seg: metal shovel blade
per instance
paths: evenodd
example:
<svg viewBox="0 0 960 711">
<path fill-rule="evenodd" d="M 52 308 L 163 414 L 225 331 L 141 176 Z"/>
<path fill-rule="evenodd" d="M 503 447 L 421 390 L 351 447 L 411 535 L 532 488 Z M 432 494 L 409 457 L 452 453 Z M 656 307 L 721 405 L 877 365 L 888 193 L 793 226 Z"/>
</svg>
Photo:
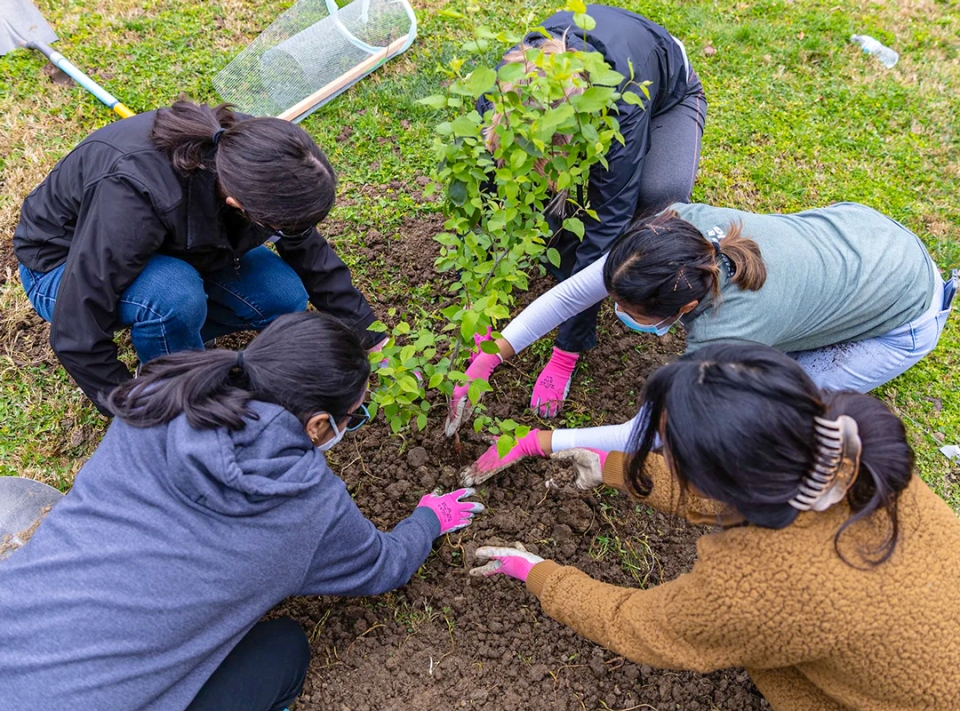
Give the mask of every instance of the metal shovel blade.
<svg viewBox="0 0 960 711">
<path fill-rule="evenodd" d="M 52 507 L 63 497 L 62 493 L 52 487 L 35 480 L 9 476 L 0 476 L 0 560 L 4 559 L 14 550 L 26 542 Z"/>
<path fill-rule="evenodd" d="M 37 41 L 47 44 L 57 41 L 58 37 L 44 19 L 38 9 L 28 0 L 0 0 L 0 57 L 16 49 L 24 47 L 27 42 Z"/>
</svg>

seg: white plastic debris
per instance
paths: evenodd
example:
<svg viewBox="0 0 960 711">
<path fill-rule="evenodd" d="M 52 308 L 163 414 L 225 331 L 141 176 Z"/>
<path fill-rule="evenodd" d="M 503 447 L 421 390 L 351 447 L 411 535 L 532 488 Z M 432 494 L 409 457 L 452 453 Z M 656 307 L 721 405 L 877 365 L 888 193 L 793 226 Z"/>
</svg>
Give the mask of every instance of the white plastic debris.
<svg viewBox="0 0 960 711">
<path fill-rule="evenodd" d="M 960 462 L 960 445 L 947 445 L 940 448 L 940 452 L 953 461 Z"/>
</svg>

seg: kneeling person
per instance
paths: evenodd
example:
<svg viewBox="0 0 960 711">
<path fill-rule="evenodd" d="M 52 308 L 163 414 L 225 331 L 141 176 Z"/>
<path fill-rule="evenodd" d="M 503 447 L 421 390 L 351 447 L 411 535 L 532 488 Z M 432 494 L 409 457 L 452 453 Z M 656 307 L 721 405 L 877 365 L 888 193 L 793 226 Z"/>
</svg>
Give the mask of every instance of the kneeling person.
<svg viewBox="0 0 960 711">
<path fill-rule="evenodd" d="M 122 327 L 131 326 L 132 341 L 141 363 L 175 351 L 202 349 L 207 340 L 242 329 L 262 329 L 281 314 L 305 310 L 308 301 L 362 333 L 376 319 L 366 300 L 352 285 L 349 270 L 315 229 L 334 204 L 336 177 L 325 156 L 303 128 L 275 118 L 253 118 L 236 114 L 225 105 L 214 109 L 180 101 L 172 106 L 119 121 L 96 131 L 70 152 L 25 200 L 13 242 L 25 291 L 40 316 L 51 323 L 50 343 L 62 364 L 103 413 L 108 392 L 132 376 L 118 358 L 112 335 Z M 383 337 L 366 331 L 363 341 L 368 349 Z M 273 240 L 280 256 L 262 245 Z"/>
</svg>

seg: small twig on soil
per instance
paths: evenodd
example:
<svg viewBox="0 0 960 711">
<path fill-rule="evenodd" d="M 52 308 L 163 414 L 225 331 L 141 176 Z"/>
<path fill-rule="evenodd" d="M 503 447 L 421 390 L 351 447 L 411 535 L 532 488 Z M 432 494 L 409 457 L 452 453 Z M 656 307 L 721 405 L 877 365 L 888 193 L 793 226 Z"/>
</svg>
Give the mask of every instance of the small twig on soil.
<svg viewBox="0 0 960 711">
<path fill-rule="evenodd" d="M 457 566 L 458 565 L 446 564 L 452 567 L 466 568 L 466 552 L 462 542 L 464 533 L 460 531 L 456 543 L 451 542 L 449 532 L 445 537 L 446 542 L 453 550 L 459 550 L 461 557 L 461 565 Z"/>
<path fill-rule="evenodd" d="M 585 667 L 589 665 L 583 664 L 564 664 L 559 667 L 554 671 L 548 671 L 549 675 L 553 678 L 555 687 L 559 682 L 559 673 L 565 669 L 570 668 L 574 668 Z"/>
<path fill-rule="evenodd" d="M 354 441 L 357 454 L 357 459 L 359 460 L 360 464 L 362 470 L 365 475 L 369 476 L 369 472 L 365 466 L 363 459 L 362 453 L 359 447 L 359 443 L 355 437 Z"/>
<path fill-rule="evenodd" d="M 346 649 L 344 653 L 346 655 L 357 641 L 362 638 L 375 629 L 384 626 L 382 623 L 376 623 L 359 635 L 351 642 Z"/>
<path fill-rule="evenodd" d="M 333 608 L 328 608 L 323 615 L 317 624 L 315 625 L 310 637 L 310 642 L 315 642 L 318 638 L 322 631 L 323 626 L 330 616 Z"/>
</svg>

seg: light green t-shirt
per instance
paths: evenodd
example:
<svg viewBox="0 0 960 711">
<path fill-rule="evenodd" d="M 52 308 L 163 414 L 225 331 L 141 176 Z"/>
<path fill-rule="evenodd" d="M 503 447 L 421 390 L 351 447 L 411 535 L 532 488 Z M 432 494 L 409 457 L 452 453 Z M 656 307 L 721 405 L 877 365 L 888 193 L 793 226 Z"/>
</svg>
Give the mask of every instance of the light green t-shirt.
<svg viewBox="0 0 960 711">
<path fill-rule="evenodd" d="M 676 204 L 670 207 L 706 235 L 713 229 L 725 235 L 732 224 L 743 223 L 742 235 L 757 242 L 767 269 L 767 281 L 759 291 L 740 290 L 722 269 L 721 298 L 715 309 L 711 299 L 684 319 L 689 351 L 716 341 L 742 341 L 762 343 L 788 353 L 880 336 L 918 317 L 930 307 L 938 274 L 921 240 L 897 222 L 868 207 L 853 203 L 842 203 L 792 214 L 757 214 L 699 204 Z"/>
</svg>

